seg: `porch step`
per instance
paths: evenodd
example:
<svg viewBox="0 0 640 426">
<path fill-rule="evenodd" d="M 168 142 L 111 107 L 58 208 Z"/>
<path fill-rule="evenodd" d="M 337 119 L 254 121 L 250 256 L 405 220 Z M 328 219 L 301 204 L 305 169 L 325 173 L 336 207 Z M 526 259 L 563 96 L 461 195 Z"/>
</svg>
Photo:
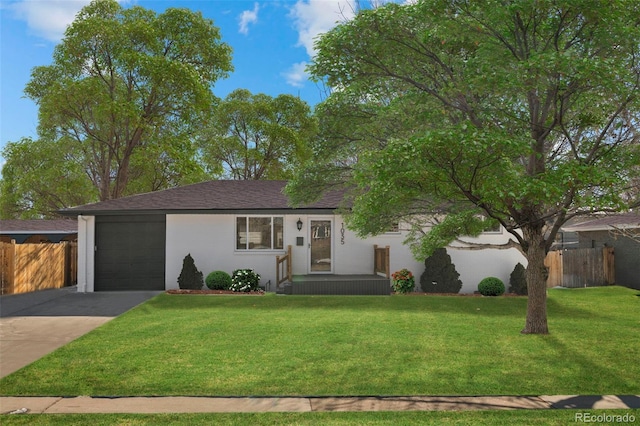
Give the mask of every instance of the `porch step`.
<svg viewBox="0 0 640 426">
<path fill-rule="evenodd" d="M 292 294 L 291 291 L 292 284 L 290 283 L 285 283 L 283 286 L 279 287 L 276 288 L 276 294 L 281 295 L 290 294 L 288 295 Z"/>
<path fill-rule="evenodd" d="M 293 283 L 285 285 L 285 294 L 302 295 L 390 295 L 391 291 L 391 283 L 389 279 L 375 275 L 357 275 L 353 276 L 347 275 L 343 276 L 339 275 L 324 275 L 320 276 L 293 276 Z"/>
</svg>

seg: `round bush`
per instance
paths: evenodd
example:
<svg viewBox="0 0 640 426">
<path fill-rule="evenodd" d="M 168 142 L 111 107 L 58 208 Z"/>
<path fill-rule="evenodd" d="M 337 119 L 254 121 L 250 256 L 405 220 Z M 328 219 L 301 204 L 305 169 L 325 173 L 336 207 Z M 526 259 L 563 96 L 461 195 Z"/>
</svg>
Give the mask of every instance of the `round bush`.
<svg viewBox="0 0 640 426">
<path fill-rule="evenodd" d="M 482 295 L 487 296 L 498 296 L 504 294 L 505 290 L 504 283 L 499 279 L 495 277 L 489 277 L 484 279 L 480 282 L 478 286 L 478 290 Z"/>
<path fill-rule="evenodd" d="M 246 292 L 257 291 L 259 287 L 259 283 L 261 278 L 259 274 L 255 273 L 252 269 L 237 269 L 232 274 L 232 283 L 230 289 L 235 292 Z"/>
<path fill-rule="evenodd" d="M 227 272 L 221 271 L 214 271 L 207 275 L 205 282 L 208 288 L 212 290 L 227 290 L 231 287 L 232 281 L 231 276 Z"/>
<path fill-rule="evenodd" d="M 394 292 L 399 293 L 408 293 L 413 291 L 415 287 L 415 279 L 413 275 L 409 270 L 405 268 L 392 274 L 393 281 L 392 286 Z"/>
</svg>

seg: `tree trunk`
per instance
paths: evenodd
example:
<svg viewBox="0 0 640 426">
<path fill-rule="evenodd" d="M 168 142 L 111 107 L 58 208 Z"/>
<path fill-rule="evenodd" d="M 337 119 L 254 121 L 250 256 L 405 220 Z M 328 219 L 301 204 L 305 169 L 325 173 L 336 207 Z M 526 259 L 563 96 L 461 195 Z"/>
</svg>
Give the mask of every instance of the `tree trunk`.
<svg viewBox="0 0 640 426">
<path fill-rule="evenodd" d="M 528 290 L 528 297 L 526 321 L 525 327 L 522 331 L 523 334 L 548 334 L 546 302 L 547 298 L 546 287 L 546 282 L 548 274 L 547 269 L 544 264 L 546 255 L 545 244 L 542 226 L 531 225 L 523 228 L 524 237 L 528 244 L 526 255 L 528 261 L 528 265 L 526 269 L 526 278 Z"/>
</svg>

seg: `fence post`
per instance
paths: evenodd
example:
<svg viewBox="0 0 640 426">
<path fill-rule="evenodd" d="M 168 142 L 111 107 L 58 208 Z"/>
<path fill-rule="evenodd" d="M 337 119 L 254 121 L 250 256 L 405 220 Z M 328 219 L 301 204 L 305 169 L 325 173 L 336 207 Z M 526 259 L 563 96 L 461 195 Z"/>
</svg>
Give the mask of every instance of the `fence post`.
<svg viewBox="0 0 640 426">
<path fill-rule="evenodd" d="M 608 285 L 612 285 L 615 284 L 615 266 L 614 247 L 603 247 L 603 263 L 605 283 Z"/>
<path fill-rule="evenodd" d="M 551 251 L 547 253 L 544 263 L 548 270 L 547 284 L 545 285 L 549 288 L 563 285 L 563 260 L 562 251 L 558 250 L 559 251 Z"/>
<path fill-rule="evenodd" d="M 12 240 L 8 243 L 0 243 L 0 282 L 0 294 L 13 294 L 14 290 L 15 274 L 15 247 L 16 241 Z"/>
</svg>

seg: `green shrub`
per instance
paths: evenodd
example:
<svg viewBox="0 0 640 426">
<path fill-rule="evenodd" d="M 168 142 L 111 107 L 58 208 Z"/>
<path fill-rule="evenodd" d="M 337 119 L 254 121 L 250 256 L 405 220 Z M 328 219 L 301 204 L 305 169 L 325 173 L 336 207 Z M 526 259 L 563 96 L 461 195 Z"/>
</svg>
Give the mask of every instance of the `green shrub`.
<svg viewBox="0 0 640 426">
<path fill-rule="evenodd" d="M 206 276 L 205 282 L 208 288 L 214 290 L 227 290 L 231 287 L 232 281 L 231 276 L 227 272 L 221 271 L 214 271 Z"/>
<path fill-rule="evenodd" d="M 525 271 L 524 267 L 521 263 L 517 263 L 515 267 L 510 276 L 510 283 L 509 292 L 514 293 L 520 295 L 527 295 L 528 293 Z"/>
<path fill-rule="evenodd" d="M 504 283 L 499 279 L 495 277 L 487 277 L 480 282 L 478 286 L 478 290 L 482 295 L 487 296 L 498 296 L 504 294 L 505 290 Z"/>
<path fill-rule="evenodd" d="M 456 270 L 454 265 L 451 261 L 451 257 L 447 253 L 445 248 L 439 248 L 432 255 L 425 260 L 425 270 L 420 279 L 421 288 L 424 292 L 431 293 L 458 293 L 462 287 L 462 283 L 459 278 L 459 274 Z"/>
<path fill-rule="evenodd" d="M 237 292 L 247 292 L 254 291 L 258 290 L 259 283 L 261 278 L 259 274 L 255 273 L 252 269 L 240 269 L 233 271 L 231 279 L 232 279 L 232 283 L 230 287 L 231 290 Z"/>
<path fill-rule="evenodd" d="M 183 264 L 181 272 L 178 278 L 179 289 L 185 289 L 198 290 L 202 289 L 204 284 L 203 277 L 203 273 L 197 270 L 194 260 L 189 253 L 183 260 Z"/>
<path fill-rule="evenodd" d="M 392 284 L 393 291 L 397 293 L 405 293 L 412 292 L 415 287 L 415 279 L 413 275 L 408 269 L 403 269 L 392 274 L 393 281 Z"/>
</svg>

